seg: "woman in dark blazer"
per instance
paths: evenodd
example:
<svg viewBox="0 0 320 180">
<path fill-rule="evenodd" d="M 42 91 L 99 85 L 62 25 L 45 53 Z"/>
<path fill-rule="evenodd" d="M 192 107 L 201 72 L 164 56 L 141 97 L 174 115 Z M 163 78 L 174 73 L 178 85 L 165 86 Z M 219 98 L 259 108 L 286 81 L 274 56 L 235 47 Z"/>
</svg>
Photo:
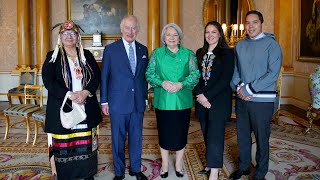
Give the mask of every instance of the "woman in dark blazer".
<svg viewBox="0 0 320 180">
<path fill-rule="evenodd" d="M 230 118 L 232 102 L 232 92 L 230 84 L 233 75 L 234 65 L 234 54 L 232 49 L 230 49 L 225 40 L 221 25 L 217 22 L 213 21 L 206 24 L 204 35 L 204 43 L 203 47 L 197 50 L 196 54 L 201 75 L 199 82 L 194 89 L 194 94 L 196 97 L 196 114 L 200 121 L 206 147 L 206 168 L 198 173 L 203 174 L 210 174 L 209 180 L 214 180 L 218 179 L 218 169 L 222 167 L 223 165 L 224 138 L 225 126 L 226 121 Z"/>
<path fill-rule="evenodd" d="M 96 95 L 96 91 L 100 82 L 100 70 L 93 56 L 88 50 L 84 50 L 81 44 L 81 40 L 79 28 L 73 21 L 68 20 L 60 26 L 58 38 L 58 43 L 54 51 L 48 52 L 47 56 L 42 68 L 42 76 L 43 82 L 48 92 L 48 96 L 46 112 L 45 131 L 48 135 L 49 155 L 52 170 L 52 174 L 57 176 L 59 180 L 64 179 L 92 179 L 97 172 L 97 141 L 96 128 L 102 120 L 99 106 Z M 79 104 L 85 111 L 87 115 L 86 119 L 70 129 L 67 129 L 62 126 L 60 118 L 60 108 L 63 102 L 64 97 L 69 90 L 71 94 L 66 102 L 71 106 L 73 102 Z M 69 107 L 65 106 L 64 111 L 71 111 Z"/>
</svg>

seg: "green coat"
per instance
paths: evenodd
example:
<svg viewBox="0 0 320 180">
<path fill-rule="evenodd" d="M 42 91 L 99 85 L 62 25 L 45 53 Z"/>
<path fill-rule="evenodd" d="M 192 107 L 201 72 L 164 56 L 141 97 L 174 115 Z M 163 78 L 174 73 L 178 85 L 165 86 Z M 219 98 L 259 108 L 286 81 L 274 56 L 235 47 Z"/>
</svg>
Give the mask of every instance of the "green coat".
<svg viewBox="0 0 320 180">
<path fill-rule="evenodd" d="M 165 45 L 161 47 L 156 49 L 152 52 L 146 73 L 146 78 L 150 85 L 154 86 L 154 107 L 163 110 L 181 110 L 191 108 L 193 105 L 193 98 L 192 91 L 198 82 L 200 76 L 195 55 L 192 51 L 179 45 L 179 50 L 175 53 L 169 50 Z M 162 86 L 163 81 L 165 80 L 173 82 L 179 82 L 182 84 L 182 88 L 178 92 L 174 93 L 170 93 L 165 90 Z"/>
</svg>

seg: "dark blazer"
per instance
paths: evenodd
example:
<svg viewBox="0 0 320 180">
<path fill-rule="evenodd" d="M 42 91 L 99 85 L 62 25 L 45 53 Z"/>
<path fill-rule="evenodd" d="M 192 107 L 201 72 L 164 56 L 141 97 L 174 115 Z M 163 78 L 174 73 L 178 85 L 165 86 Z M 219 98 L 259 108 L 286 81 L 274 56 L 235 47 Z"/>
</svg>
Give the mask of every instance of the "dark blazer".
<svg viewBox="0 0 320 180">
<path fill-rule="evenodd" d="M 66 86 L 62 74 L 62 64 L 60 60 L 61 58 L 61 53 L 59 52 L 56 59 L 55 63 L 49 63 L 50 60 L 53 53 L 53 50 L 47 53 L 46 59 L 42 67 L 42 77 L 45 87 L 48 91 L 48 96 L 46 112 L 45 132 L 50 133 L 61 134 L 65 134 L 70 133 L 71 130 L 63 128 L 60 121 L 60 108 L 64 99 L 65 95 L 69 90 Z M 81 123 L 87 123 L 89 128 L 96 127 L 102 120 L 101 112 L 99 104 L 97 100 L 96 91 L 99 85 L 100 81 L 100 70 L 98 66 L 96 61 L 90 51 L 84 49 L 84 56 L 85 54 L 87 64 L 90 66 L 94 74 L 94 75 L 90 81 L 84 89 L 88 90 L 93 96 L 91 97 L 87 96 L 85 107 L 85 111 L 87 115 L 87 119 Z M 66 55 L 64 59 L 67 59 Z"/>
<path fill-rule="evenodd" d="M 202 57 L 199 57 L 200 52 L 201 48 L 197 50 L 196 54 L 198 58 L 199 72 L 200 70 L 201 76 L 199 82 L 196 86 L 193 91 L 195 95 L 203 94 L 208 99 L 211 104 L 209 111 L 216 111 L 215 117 L 219 118 L 223 118 L 230 117 L 231 113 L 232 101 L 232 91 L 230 86 L 230 82 L 232 78 L 234 69 L 234 53 L 233 49 L 226 49 L 216 48 L 212 51 L 216 56 L 213 61 L 211 73 L 210 78 L 207 82 L 207 86 L 205 86 L 205 82 L 202 76 L 202 67 L 201 65 L 202 61 Z M 206 110 L 202 105 L 196 102 L 196 113 L 199 119 L 205 116 Z M 216 110 L 219 109 L 219 111 Z"/>
<path fill-rule="evenodd" d="M 132 73 L 128 57 L 122 39 L 121 39 L 105 47 L 102 63 L 101 90 L 101 103 L 108 103 L 110 113 L 127 114 L 134 112 L 144 112 L 146 107 L 147 93 L 147 89 L 148 85 L 145 76 L 145 72 L 147 67 L 148 61 L 148 52 L 147 48 L 143 45 L 136 41 L 135 40 L 136 50 L 136 71 L 134 76 Z"/>
</svg>

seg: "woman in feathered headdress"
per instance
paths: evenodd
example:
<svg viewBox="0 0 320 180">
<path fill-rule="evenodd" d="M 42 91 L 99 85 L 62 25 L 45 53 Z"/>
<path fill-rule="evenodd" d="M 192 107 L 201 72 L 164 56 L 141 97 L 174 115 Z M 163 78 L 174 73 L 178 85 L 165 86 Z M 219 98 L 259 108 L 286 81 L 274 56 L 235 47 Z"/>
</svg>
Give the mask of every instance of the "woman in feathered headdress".
<svg viewBox="0 0 320 180">
<path fill-rule="evenodd" d="M 83 49 L 81 42 L 80 27 L 71 20 L 67 20 L 66 22 L 58 24 L 53 28 L 60 26 L 58 40 L 55 50 L 48 52 L 47 56 L 42 68 L 42 76 L 43 82 L 48 92 L 45 127 L 45 132 L 48 133 L 49 156 L 52 168 L 52 173 L 57 176 L 59 180 L 64 179 L 92 179 L 97 171 L 97 142 L 96 127 L 102 120 L 99 106 L 96 95 L 96 91 L 100 82 L 100 70 L 92 54 L 87 50 Z M 60 118 L 60 108 L 65 96 L 68 91 L 72 92 L 67 102 L 70 106 L 74 103 L 80 104 L 87 114 L 87 118 L 76 126 L 70 129 L 63 129 Z M 63 107 L 65 112 L 72 109 L 69 107 Z"/>
</svg>

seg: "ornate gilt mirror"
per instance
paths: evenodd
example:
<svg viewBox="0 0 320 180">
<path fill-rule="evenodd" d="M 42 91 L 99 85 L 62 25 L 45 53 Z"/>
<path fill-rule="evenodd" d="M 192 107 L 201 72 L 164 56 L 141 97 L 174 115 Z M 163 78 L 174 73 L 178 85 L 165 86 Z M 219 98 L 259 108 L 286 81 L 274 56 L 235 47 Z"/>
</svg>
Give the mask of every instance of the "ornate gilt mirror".
<svg viewBox="0 0 320 180">
<path fill-rule="evenodd" d="M 247 11 L 255 9 L 254 8 L 253 0 L 205 0 L 203 6 L 203 21 L 204 27 L 208 21 L 217 21 L 221 24 L 226 23 L 227 25 L 232 24 L 244 24 L 245 20 L 245 15 Z"/>
</svg>

